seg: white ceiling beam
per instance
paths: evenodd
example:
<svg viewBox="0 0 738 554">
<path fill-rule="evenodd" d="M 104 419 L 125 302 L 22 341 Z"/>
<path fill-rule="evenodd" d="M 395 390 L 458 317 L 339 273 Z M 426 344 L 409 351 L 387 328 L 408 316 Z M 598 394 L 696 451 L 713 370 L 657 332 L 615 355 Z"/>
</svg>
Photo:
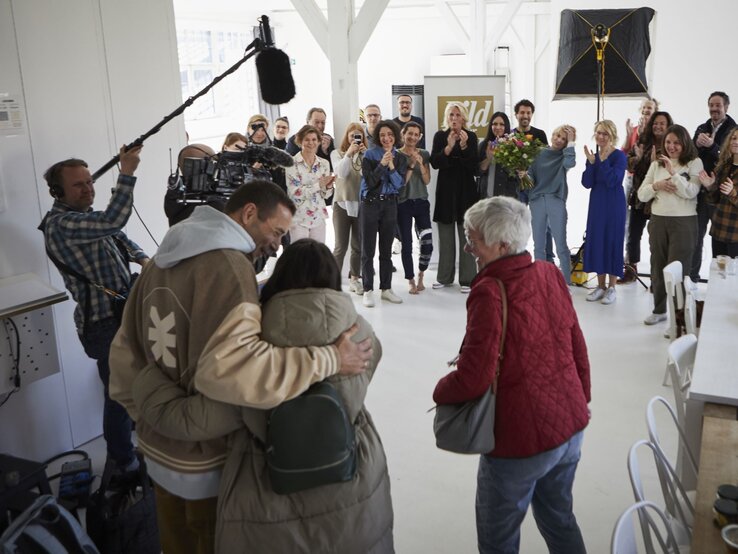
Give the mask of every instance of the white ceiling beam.
<svg viewBox="0 0 738 554">
<path fill-rule="evenodd" d="M 524 0 L 508 0 L 508 1 L 501 15 L 496 21 L 485 43 L 484 51 L 486 56 L 490 56 L 499 43 L 504 32 L 511 24 L 513 19 L 518 12 Z"/>
<path fill-rule="evenodd" d="M 548 35 L 545 40 L 538 44 L 535 54 L 535 58 L 536 64 L 545 52 L 549 45 L 551 41 Z"/>
<path fill-rule="evenodd" d="M 326 56 L 329 57 L 329 28 L 327 19 L 314 0 L 291 0 L 292 5 L 301 17 L 311 33 Z"/>
<path fill-rule="evenodd" d="M 419 2 L 415 4 L 396 4 L 392 3 L 388 5 L 385 11 L 392 12 L 394 16 L 398 16 L 402 18 L 409 18 L 417 20 L 419 12 L 438 6 L 436 0 L 429 0 L 425 2 Z M 518 15 L 550 15 L 552 12 L 551 6 L 549 2 L 536 2 L 524 1 L 520 8 Z M 491 17 L 501 14 L 505 7 L 505 3 L 493 2 L 487 1 L 487 13 Z M 277 15 L 283 13 L 293 13 L 295 9 L 290 8 L 286 9 L 273 9 L 269 10 L 269 14 Z M 461 9 L 465 9 L 468 4 L 468 0 L 458 1 L 448 2 L 450 6 L 457 6 Z M 366 0 L 366 3 L 370 3 L 374 0 Z"/>
<path fill-rule="evenodd" d="M 487 9 L 486 0 L 472 0 L 472 8 L 470 21 L 471 29 L 470 47 L 469 51 L 470 67 L 471 74 L 476 74 L 483 75 L 487 73 L 487 63 L 488 55 L 484 49 L 485 44 L 487 16 Z"/>
<path fill-rule="evenodd" d="M 470 44 L 470 37 L 463 25 L 449 4 L 449 3 L 443 0 L 436 0 L 435 4 L 442 16 L 446 19 L 448 24 L 451 26 L 463 48 L 464 52 L 468 52 Z"/>
<path fill-rule="evenodd" d="M 365 1 L 354 21 L 349 31 L 349 45 L 350 61 L 357 62 L 363 50 L 376 27 L 390 0 L 372 0 L 370 1 Z"/>
</svg>

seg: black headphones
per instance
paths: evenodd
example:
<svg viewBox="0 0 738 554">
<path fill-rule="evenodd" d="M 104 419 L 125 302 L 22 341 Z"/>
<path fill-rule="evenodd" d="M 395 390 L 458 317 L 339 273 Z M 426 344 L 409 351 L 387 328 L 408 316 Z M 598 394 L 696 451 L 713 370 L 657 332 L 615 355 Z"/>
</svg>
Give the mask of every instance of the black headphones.
<svg viewBox="0 0 738 554">
<path fill-rule="evenodd" d="M 61 179 L 63 169 L 67 167 L 88 167 L 87 163 L 81 159 L 73 158 L 69 158 L 69 159 L 58 162 L 53 165 L 45 172 L 43 177 L 46 181 L 49 188 L 49 193 L 53 198 L 58 199 L 64 198 L 65 194 Z"/>
<path fill-rule="evenodd" d="M 49 191 L 50 195 L 56 199 L 62 199 L 64 196 L 64 190 L 62 185 L 57 182 L 52 182 L 54 183 L 49 183 Z"/>
</svg>

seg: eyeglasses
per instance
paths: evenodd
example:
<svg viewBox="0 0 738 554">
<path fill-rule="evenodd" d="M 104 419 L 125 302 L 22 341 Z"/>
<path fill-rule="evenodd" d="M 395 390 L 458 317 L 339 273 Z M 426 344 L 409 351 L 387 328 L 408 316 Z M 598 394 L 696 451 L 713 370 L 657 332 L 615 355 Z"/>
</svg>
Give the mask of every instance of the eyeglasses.
<svg viewBox="0 0 738 554">
<path fill-rule="evenodd" d="M 409 101 L 399 101 L 398 103 L 401 105 L 405 105 L 405 104 L 409 105 L 413 102 Z"/>
<path fill-rule="evenodd" d="M 476 245 L 475 240 L 471 239 L 468 233 L 469 232 L 465 232 L 465 238 L 466 244 L 470 250 L 471 248 L 472 250 L 476 248 Z"/>
<path fill-rule="evenodd" d="M 366 114 L 366 117 L 369 118 L 380 118 L 381 116 L 381 114 Z"/>
</svg>

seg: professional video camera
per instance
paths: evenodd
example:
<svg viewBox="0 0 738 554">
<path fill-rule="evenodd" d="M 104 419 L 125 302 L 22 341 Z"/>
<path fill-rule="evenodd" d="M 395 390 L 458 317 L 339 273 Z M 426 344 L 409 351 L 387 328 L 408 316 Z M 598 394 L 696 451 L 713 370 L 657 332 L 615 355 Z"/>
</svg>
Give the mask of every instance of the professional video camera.
<svg viewBox="0 0 738 554">
<path fill-rule="evenodd" d="M 182 179 L 175 184 L 179 192 L 177 203 L 198 204 L 206 203 L 216 197 L 228 197 L 240 186 L 255 179 L 272 180 L 271 170 L 281 167 L 289 167 L 295 163 L 290 155 L 275 147 L 251 145 L 237 152 L 224 151 L 208 157 L 200 158 L 183 158 Z M 257 162 L 262 166 L 257 168 L 253 167 Z"/>
</svg>

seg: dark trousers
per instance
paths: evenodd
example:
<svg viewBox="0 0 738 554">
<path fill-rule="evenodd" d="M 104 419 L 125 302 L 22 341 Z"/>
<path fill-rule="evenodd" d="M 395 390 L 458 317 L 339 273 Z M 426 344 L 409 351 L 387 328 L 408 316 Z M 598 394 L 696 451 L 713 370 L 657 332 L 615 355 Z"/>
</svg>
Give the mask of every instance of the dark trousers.
<svg viewBox="0 0 738 554">
<path fill-rule="evenodd" d="M 626 255 L 627 263 L 632 264 L 639 264 L 641 256 L 641 243 L 643 232 L 649 220 L 649 216 L 644 213 L 643 210 L 630 208 L 628 211 L 629 215 L 628 220 L 626 250 Z"/>
<path fill-rule="evenodd" d="M 107 454 L 109 458 L 113 459 L 120 468 L 126 468 L 134 459 L 133 445 L 131 440 L 132 428 L 132 422 L 128 414 L 122 405 L 110 399 L 109 394 L 109 383 L 110 369 L 108 360 L 110 351 L 110 346 L 119 327 L 118 321 L 114 318 L 109 318 L 89 324 L 80 336 L 86 354 L 97 362 L 99 376 L 104 386 L 103 429 L 103 434 L 107 447 Z"/>
<path fill-rule="evenodd" d="M 663 273 L 663 268 L 673 261 L 680 261 L 683 269 L 687 267 L 692 257 L 697 229 L 697 216 L 670 217 L 652 215 L 648 226 L 651 255 L 651 279 L 654 301 L 654 308 L 653 313 L 662 314 L 667 313 L 667 301 Z"/>
<path fill-rule="evenodd" d="M 415 233 L 420 243 L 419 271 L 424 272 L 428 267 L 433 250 L 431 222 L 430 217 L 430 202 L 425 199 L 408 199 L 398 205 L 398 223 L 402 245 L 402 260 L 405 276 L 408 280 L 414 278 L 414 271 L 412 255 L 413 241 L 413 218 L 415 221 Z"/>
<path fill-rule="evenodd" d="M 716 257 L 719 255 L 726 255 L 733 258 L 738 256 L 738 243 L 730 243 L 716 240 L 715 238 L 712 238 L 712 256 Z"/>
<path fill-rule="evenodd" d="M 397 197 L 393 196 L 382 200 L 378 199 L 370 202 L 362 201 L 359 214 L 361 233 L 362 252 L 361 257 L 363 289 L 371 292 L 374 288 L 374 260 L 377 243 L 377 234 L 379 238 L 379 264 L 380 290 L 386 290 L 391 288 L 392 269 L 391 252 L 395 229 L 397 222 Z"/>
<path fill-rule="evenodd" d="M 162 552 L 166 554 L 170 553 L 185 554 L 211 554 L 215 552 L 215 537 L 217 497 L 195 500 L 188 500 L 177 496 L 154 484 L 156 500 L 157 515 Z"/>
<path fill-rule="evenodd" d="M 706 192 L 700 191 L 697 198 L 697 234 L 695 246 L 691 263 L 691 268 L 689 275 L 693 281 L 697 281 L 700 277 L 700 271 L 702 260 L 704 239 L 707 229 L 708 222 L 711 220 L 714 210 L 714 206 L 710 205 L 706 199 Z"/>
</svg>

